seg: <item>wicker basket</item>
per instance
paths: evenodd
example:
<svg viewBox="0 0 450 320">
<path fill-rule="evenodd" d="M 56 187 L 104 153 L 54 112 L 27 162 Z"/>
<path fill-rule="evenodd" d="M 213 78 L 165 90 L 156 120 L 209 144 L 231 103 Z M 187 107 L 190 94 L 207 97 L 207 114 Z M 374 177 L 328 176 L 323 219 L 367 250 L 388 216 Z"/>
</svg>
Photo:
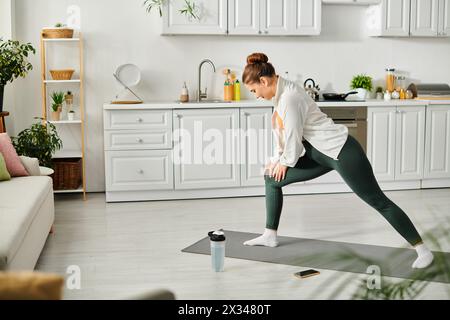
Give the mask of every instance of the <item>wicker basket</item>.
<svg viewBox="0 0 450 320">
<path fill-rule="evenodd" d="M 63 69 L 59 70 L 50 70 L 50 74 L 51 74 L 53 80 L 70 80 L 75 70 L 73 69 Z"/>
<path fill-rule="evenodd" d="M 73 36 L 74 30 L 69 28 L 47 28 L 49 29 L 44 29 L 42 30 L 42 34 L 43 38 L 72 38 Z"/>
<path fill-rule="evenodd" d="M 78 189 L 82 181 L 82 158 L 62 158 L 60 159 L 53 159 L 54 168 L 54 173 L 52 176 L 53 182 L 53 186 L 54 190 L 71 190 Z"/>
</svg>

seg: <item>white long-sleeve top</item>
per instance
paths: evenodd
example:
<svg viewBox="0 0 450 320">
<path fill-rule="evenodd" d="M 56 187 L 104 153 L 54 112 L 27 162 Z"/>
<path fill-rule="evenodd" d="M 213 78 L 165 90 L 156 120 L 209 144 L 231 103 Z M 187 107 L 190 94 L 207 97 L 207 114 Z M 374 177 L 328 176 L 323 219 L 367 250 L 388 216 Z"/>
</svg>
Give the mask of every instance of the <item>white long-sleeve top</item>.
<svg viewBox="0 0 450 320">
<path fill-rule="evenodd" d="M 345 125 L 339 124 L 335 124 L 331 118 L 321 111 L 315 102 L 306 92 L 302 87 L 293 82 L 279 76 L 277 85 L 276 96 L 272 99 L 275 107 L 272 117 L 272 130 L 276 139 L 276 150 L 273 151 L 275 155 L 270 158 L 272 164 L 278 162 L 282 165 L 290 167 L 294 167 L 300 157 L 304 155 L 306 151 L 303 145 L 303 140 L 307 140 L 315 149 L 336 160 L 348 136 L 348 129 Z"/>
</svg>

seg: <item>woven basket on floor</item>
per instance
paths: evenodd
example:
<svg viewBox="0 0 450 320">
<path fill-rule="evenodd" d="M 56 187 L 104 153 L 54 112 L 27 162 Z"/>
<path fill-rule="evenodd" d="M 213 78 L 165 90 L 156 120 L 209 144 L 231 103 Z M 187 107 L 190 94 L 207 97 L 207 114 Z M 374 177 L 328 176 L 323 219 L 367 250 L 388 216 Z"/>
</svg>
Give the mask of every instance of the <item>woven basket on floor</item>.
<svg viewBox="0 0 450 320">
<path fill-rule="evenodd" d="M 75 70 L 73 69 L 63 69 L 59 70 L 50 70 L 50 74 L 51 74 L 53 80 L 70 80 Z"/>
<path fill-rule="evenodd" d="M 69 28 L 50 28 L 46 29 L 43 29 L 42 32 L 43 38 L 72 38 L 73 36 L 74 30 Z"/>
<path fill-rule="evenodd" d="M 82 158 L 62 158 L 60 159 L 53 159 L 54 168 L 54 173 L 52 176 L 53 180 L 53 184 L 54 190 L 71 190 L 78 189 L 81 184 L 82 180 Z"/>
</svg>

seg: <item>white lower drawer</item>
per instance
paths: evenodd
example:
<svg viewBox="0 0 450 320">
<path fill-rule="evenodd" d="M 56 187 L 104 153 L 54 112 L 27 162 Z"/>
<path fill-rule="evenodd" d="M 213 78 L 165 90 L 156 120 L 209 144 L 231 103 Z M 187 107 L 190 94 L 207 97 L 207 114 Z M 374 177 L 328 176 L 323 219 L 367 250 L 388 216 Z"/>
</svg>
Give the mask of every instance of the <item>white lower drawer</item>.
<svg viewBox="0 0 450 320">
<path fill-rule="evenodd" d="M 129 131 L 125 130 L 117 131 L 105 131 L 105 150 L 125 150 L 148 149 L 172 149 L 172 131 L 164 129 L 156 129 L 149 131 Z"/>
<path fill-rule="evenodd" d="M 163 190 L 174 189 L 173 182 L 173 171 L 172 150 L 146 150 L 144 151 L 105 151 L 105 158 L 106 184 L 106 191 L 154 190 Z"/>
</svg>

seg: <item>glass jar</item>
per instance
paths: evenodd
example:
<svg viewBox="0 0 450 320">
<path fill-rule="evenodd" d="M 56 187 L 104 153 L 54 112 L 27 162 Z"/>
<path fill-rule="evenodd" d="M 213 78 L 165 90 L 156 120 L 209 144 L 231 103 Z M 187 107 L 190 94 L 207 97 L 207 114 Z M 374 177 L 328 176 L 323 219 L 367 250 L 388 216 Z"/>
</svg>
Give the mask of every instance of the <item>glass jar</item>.
<svg viewBox="0 0 450 320">
<path fill-rule="evenodd" d="M 390 92 L 393 92 L 395 89 L 395 69 L 393 68 L 386 68 L 386 74 L 385 78 L 386 82 L 386 90 Z"/>
<path fill-rule="evenodd" d="M 396 91 L 400 92 L 399 93 L 400 99 L 406 99 L 406 77 L 404 76 L 397 76 L 396 79 Z"/>
</svg>

